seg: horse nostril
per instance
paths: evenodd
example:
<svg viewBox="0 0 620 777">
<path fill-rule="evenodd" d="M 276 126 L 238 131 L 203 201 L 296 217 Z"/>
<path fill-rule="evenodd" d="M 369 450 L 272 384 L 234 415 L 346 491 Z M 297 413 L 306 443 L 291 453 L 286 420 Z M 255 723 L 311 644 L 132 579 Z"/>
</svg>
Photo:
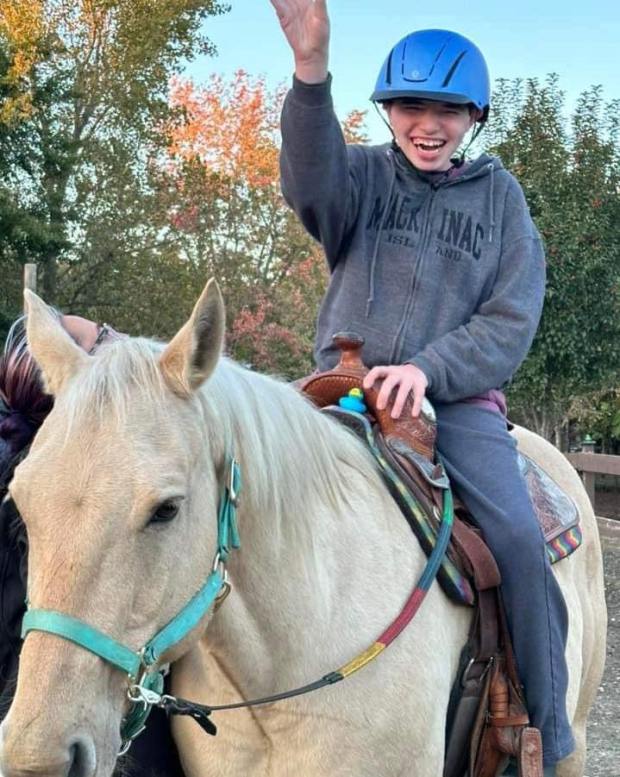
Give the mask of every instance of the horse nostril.
<svg viewBox="0 0 620 777">
<path fill-rule="evenodd" d="M 67 777 L 90 777 L 94 774 L 96 763 L 94 747 L 92 741 L 84 737 L 78 739 L 70 746 L 69 753 L 69 767 L 67 773 Z"/>
</svg>

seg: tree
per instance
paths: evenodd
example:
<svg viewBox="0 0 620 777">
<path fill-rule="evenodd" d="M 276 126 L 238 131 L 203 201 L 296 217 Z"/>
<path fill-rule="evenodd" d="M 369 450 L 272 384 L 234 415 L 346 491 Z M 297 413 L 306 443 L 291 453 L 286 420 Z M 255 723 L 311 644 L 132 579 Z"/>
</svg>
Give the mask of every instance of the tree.
<svg viewBox="0 0 620 777">
<path fill-rule="evenodd" d="M 214 75 L 206 86 L 198 89 L 191 81 L 176 81 L 172 91 L 172 105 L 179 110 L 179 118 L 169 130 L 171 139 L 169 164 L 162 173 L 162 190 L 164 181 L 169 192 L 170 224 L 179 241 L 182 257 L 204 277 L 215 275 L 223 286 L 228 314 L 229 347 L 237 358 L 258 368 L 292 377 L 310 371 L 315 318 L 326 281 L 322 252 L 301 227 L 297 218 L 282 200 L 279 184 L 279 116 L 285 88 L 280 87 L 269 93 L 262 78 L 253 79 L 241 70 L 229 83 Z M 350 139 L 363 140 L 363 113 L 355 112 L 345 120 L 343 130 Z"/>
<path fill-rule="evenodd" d="M 5 174 L 1 195 L 3 227 L 0 248 L 1 261 L 36 261 L 41 269 L 43 293 L 50 302 L 91 303 L 90 291 L 118 267 L 116 260 L 129 249 L 121 240 L 128 236 L 153 242 L 157 228 L 148 221 L 148 159 L 165 141 L 158 128 L 171 116 L 167 95 L 170 76 L 199 51 L 210 53 L 213 47 L 200 31 L 203 20 L 226 9 L 214 0 L 17 0 L 0 6 L 0 168 Z M 127 211 L 127 203 L 145 203 Z M 64 294 L 66 280 L 70 294 Z"/>
<path fill-rule="evenodd" d="M 541 324 L 531 352 L 510 390 L 511 405 L 527 425 L 563 446 L 575 398 L 615 388 L 620 384 L 620 163 L 618 136 L 620 121 L 620 101 L 605 104 L 599 86 L 583 92 L 568 127 L 565 121 L 563 96 L 555 75 L 545 81 L 499 81 L 494 98 L 495 117 L 491 125 L 488 141 L 492 151 L 498 154 L 522 184 L 530 209 L 546 247 L 548 278 L 546 301 Z"/>
</svg>

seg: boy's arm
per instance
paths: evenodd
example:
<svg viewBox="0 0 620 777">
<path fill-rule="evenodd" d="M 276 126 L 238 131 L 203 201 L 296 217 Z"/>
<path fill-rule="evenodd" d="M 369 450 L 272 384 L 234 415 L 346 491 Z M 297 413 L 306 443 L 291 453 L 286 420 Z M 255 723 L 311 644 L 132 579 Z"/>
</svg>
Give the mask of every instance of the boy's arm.
<svg viewBox="0 0 620 777">
<path fill-rule="evenodd" d="M 293 87 L 286 98 L 282 114 L 282 146 L 280 158 L 281 184 L 283 195 L 311 235 L 323 245 L 331 269 L 338 261 L 341 246 L 346 236 L 356 221 L 359 207 L 359 194 L 364 173 L 364 162 L 360 147 L 347 149 L 340 125 L 333 109 L 330 88 L 330 78 L 322 84 L 307 85 L 295 78 Z M 354 154 L 358 159 L 358 164 L 354 164 Z"/>
<path fill-rule="evenodd" d="M 527 355 L 538 326 L 544 298 L 545 272 L 544 253 L 540 237 L 534 232 L 509 243 L 502 253 L 498 275 L 492 294 L 480 307 L 468 323 L 434 341 L 409 361 L 424 372 L 429 382 L 427 393 L 431 399 L 443 402 L 452 402 L 478 395 L 493 388 L 500 388 L 509 380 Z"/>
<path fill-rule="evenodd" d="M 354 222 L 358 204 L 356 175 L 349 163 L 348 155 L 341 128 L 333 109 L 328 71 L 330 29 L 326 0 L 271 0 L 294 57 L 295 73 L 293 87 L 287 96 L 282 113 L 282 148 L 280 160 L 282 189 L 284 196 L 311 235 L 322 243 L 331 267 L 335 266 L 343 239 Z"/>
</svg>

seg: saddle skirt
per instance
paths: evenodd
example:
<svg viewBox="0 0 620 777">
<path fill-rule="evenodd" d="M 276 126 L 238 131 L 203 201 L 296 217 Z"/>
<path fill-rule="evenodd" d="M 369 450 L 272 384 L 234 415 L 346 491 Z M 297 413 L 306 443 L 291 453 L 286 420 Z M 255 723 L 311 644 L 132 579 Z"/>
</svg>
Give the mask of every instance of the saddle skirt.
<svg viewBox="0 0 620 777">
<path fill-rule="evenodd" d="M 411 400 L 406 404 L 400 419 L 392 419 L 388 410 L 379 410 L 376 406 L 378 392 L 374 389 L 363 392 L 369 412 L 364 414 L 339 407 L 337 402 L 353 388 L 360 388 L 367 369 L 361 360 L 360 353 L 363 341 L 354 334 L 344 333 L 333 338 L 341 351 L 341 361 L 334 370 L 314 374 L 299 382 L 298 388 L 317 405 L 350 429 L 369 446 L 385 473 L 386 465 L 395 476 L 387 478 L 386 482 L 397 502 L 403 507 L 409 523 L 425 553 L 430 554 L 435 545 L 442 514 L 443 490 L 449 487 L 448 478 L 435 455 L 436 420 L 432 406 L 426 400 L 421 415 L 416 419 L 411 418 Z M 577 507 L 573 501 L 535 461 L 519 452 L 519 465 L 527 485 L 546 543 L 546 549 L 551 563 L 555 563 L 569 555 L 581 544 L 582 538 Z M 438 573 L 438 579 L 446 594 L 455 602 L 470 605 L 475 603 L 476 597 L 472 583 L 453 538 Z M 456 515 L 467 523 L 473 523 L 463 505 L 456 502 Z"/>
</svg>

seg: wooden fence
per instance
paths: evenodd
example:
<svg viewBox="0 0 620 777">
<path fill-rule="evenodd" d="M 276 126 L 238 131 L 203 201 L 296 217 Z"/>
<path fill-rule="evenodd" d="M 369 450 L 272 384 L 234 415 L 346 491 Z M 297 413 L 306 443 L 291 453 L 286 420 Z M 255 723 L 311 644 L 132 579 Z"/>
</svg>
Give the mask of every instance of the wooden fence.
<svg viewBox="0 0 620 777">
<path fill-rule="evenodd" d="M 579 473 L 581 474 L 583 482 L 593 507 L 596 512 L 595 503 L 595 483 L 597 474 L 617 476 L 620 476 L 620 456 L 603 454 L 598 454 L 590 452 L 568 453 L 567 458 Z"/>
</svg>

